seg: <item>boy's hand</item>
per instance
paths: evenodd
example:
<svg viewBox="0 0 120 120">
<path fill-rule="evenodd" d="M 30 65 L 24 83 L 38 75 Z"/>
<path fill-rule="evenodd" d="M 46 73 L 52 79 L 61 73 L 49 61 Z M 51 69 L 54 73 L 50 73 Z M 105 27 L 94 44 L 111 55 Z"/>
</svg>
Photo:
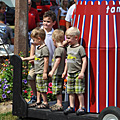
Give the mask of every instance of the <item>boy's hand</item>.
<svg viewBox="0 0 120 120">
<path fill-rule="evenodd" d="M 62 78 L 65 78 L 66 74 L 67 73 L 63 73 L 62 76 Z"/>
<path fill-rule="evenodd" d="M 19 57 L 23 60 L 21 61 L 24 61 L 24 58 L 23 57 Z"/>
<path fill-rule="evenodd" d="M 46 80 L 47 78 L 47 73 L 43 73 L 43 80 Z"/>
<path fill-rule="evenodd" d="M 48 75 L 48 76 L 52 77 L 53 76 L 53 72 L 51 70 Z"/>
<path fill-rule="evenodd" d="M 79 77 L 78 75 L 78 79 L 83 79 L 84 77 L 84 73 L 80 72 Z"/>
</svg>

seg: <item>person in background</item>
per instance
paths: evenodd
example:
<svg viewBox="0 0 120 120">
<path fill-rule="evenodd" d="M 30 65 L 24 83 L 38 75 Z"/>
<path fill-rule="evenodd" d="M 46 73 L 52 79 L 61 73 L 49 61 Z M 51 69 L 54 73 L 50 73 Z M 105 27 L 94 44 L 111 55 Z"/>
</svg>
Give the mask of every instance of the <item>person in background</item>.
<svg viewBox="0 0 120 120">
<path fill-rule="evenodd" d="M 36 104 L 36 108 L 39 109 L 48 109 L 49 107 L 47 100 L 47 94 L 46 94 L 48 90 L 48 79 L 47 74 L 49 59 L 49 52 L 48 48 L 45 44 L 44 39 L 45 41 L 45 32 L 44 30 L 39 28 L 40 27 L 36 27 L 36 28 L 32 30 L 31 35 L 31 37 L 36 45 L 38 46 L 35 52 L 35 55 L 29 57 L 23 58 L 21 59 L 25 61 L 26 60 L 33 60 L 34 58 L 34 65 L 36 77 L 36 81 L 37 93 L 37 98 L 40 98 L 40 95 L 42 95 L 43 100 L 42 104 L 41 101 L 37 102 Z"/>
<path fill-rule="evenodd" d="M 63 81 L 62 74 L 64 70 L 65 62 L 66 55 L 66 51 L 62 43 L 64 40 L 64 32 L 65 31 L 61 30 L 56 29 L 56 31 L 55 29 L 52 35 L 52 37 L 54 44 L 56 47 L 52 61 L 53 65 L 52 64 L 52 69 L 49 73 L 48 75 L 51 77 L 52 77 L 52 94 L 56 95 L 57 99 L 57 103 L 50 107 L 51 111 L 61 111 L 63 110 L 62 101 L 62 97 Z"/>
<path fill-rule="evenodd" d="M 39 27 L 40 23 L 39 15 L 37 9 L 31 7 L 32 3 L 32 1 L 30 0 L 28 0 L 28 33 L 29 37 L 28 35 L 29 39 L 29 48 L 31 46 L 30 41 L 31 38 L 30 37 L 31 32 L 35 27 Z"/>
<path fill-rule="evenodd" d="M 2 1 L 0 1 L 0 13 L 3 13 L 5 15 L 5 19 L 4 23 L 6 24 L 7 23 L 6 18 L 6 11 L 5 13 L 6 8 L 6 4 Z"/>
<path fill-rule="evenodd" d="M 2 13 L 0 13 L 0 44 L 4 44 L 6 49 L 7 49 L 8 53 L 14 53 L 14 40 L 13 33 L 12 29 L 8 26 L 4 24 L 5 19 L 5 15 Z"/>
<path fill-rule="evenodd" d="M 72 17 L 73 11 L 74 11 L 76 6 L 77 0 L 74 0 L 75 4 L 74 4 L 71 6 L 70 7 L 68 10 L 67 14 L 65 18 L 66 24 L 66 29 L 70 28 L 72 24 Z"/>
<path fill-rule="evenodd" d="M 77 94 L 79 101 L 79 108 L 76 112 L 77 115 L 80 115 L 85 113 L 86 111 L 84 104 L 84 97 L 83 93 L 85 93 L 85 75 L 84 75 L 87 64 L 86 54 L 84 49 L 83 46 L 79 45 L 78 39 L 79 40 L 80 33 L 79 29 L 75 28 L 76 27 L 72 27 L 68 29 L 67 28 L 66 34 L 65 32 L 66 38 L 69 42 L 69 46 L 67 48 L 67 60 L 66 65 L 64 71 L 62 75 L 62 77 L 63 79 L 66 75 L 67 73 L 67 92 L 69 95 L 70 106 L 65 110 L 64 109 L 64 114 L 67 115 L 68 113 L 72 113 L 75 112 L 74 106 L 75 98 L 75 94 Z"/>
<path fill-rule="evenodd" d="M 53 12 L 55 12 L 56 15 L 56 19 L 58 14 L 59 7 L 55 1 L 51 1 L 52 4 L 52 6 L 50 6 L 50 10 L 52 10 Z M 56 24 L 53 26 L 54 29 L 57 29 L 58 28 L 58 25 L 57 22 L 56 22 Z M 56 20 L 56 21 L 58 21 Z"/>
<path fill-rule="evenodd" d="M 66 23 L 65 19 L 68 9 L 68 0 L 62 0 L 61 2 L 61 6 L 58 11 L 57 20 L 58 24 L 58 28 L 63 30 L 65 33 L 66 29 Z"/>
</svg>

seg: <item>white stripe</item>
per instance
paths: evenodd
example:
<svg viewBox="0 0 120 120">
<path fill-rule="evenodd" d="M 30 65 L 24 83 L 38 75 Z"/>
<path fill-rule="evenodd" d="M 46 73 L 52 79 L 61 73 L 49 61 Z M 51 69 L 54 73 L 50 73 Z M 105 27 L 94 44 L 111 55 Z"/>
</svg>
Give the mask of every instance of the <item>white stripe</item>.
<svg viewBox="0 0 120 120">
<path fill-rule="evenodd" d="M 89 40 L 88 45 L 88 95 L 87 108 L 87 112 L 90 112 L 90 90 L 89 92 L 90 88 L 90 51 L 91 39 L 92 27 L 93 15 L 91 15 L 90 26 L 89 37 L 88 42 Z"/>
<path fill-rule="evenodd" d="M 96 77 L 97 75 L 97 80 L 96 85 L 97 83 L 96 92 L 96 110 L 98 114 L 99 110 L 99 50 L 100 36 L 100 15 L 98 15 L 98 22 L 97 35 L 97 73 Z"/>
<path fill-rule="evenodd" d="M 109 78 L 108 73 L 109 65 L 108 67 L 109 61 L 108 59 L 109 55 L 108 57 L 109 53 L 108 48 L 109 50 L 108 45 L 109 45 L 108 42 L 108 15 L 106 15 L 106 107 L 108 107 L 108 101 L 109 97 L 108 99 L 109 95 L 108 92 L 109 92 L 108 88 L 109 89 L 108 85 L 109 87 L 108 83 L 109 85 L 108 76 Z"/>
<path fill-rule="evenodd" d="M 85 20 L 85 14 L 83 17 L 82 29 L 81 32 L 81 37 L 79 38 L 83 38 L 81 40 L 81 44 L 82 46 L 84 32 Z"/>
<path fill-rule="evenodd" d="M 117 106 L 117 47 L 118 49 L 117 41 L 117 37 L 116 24 L 116 19 L 115 15 L 113 15 L 114 23 L 114 29 L 115 43 L 115 106 Z"/>
<path fill-rule="evenodd" d="M 74 27 L 75 23 L 76 15 L 74 15 L 73 27 Z"/>
<path fill-rule="evenodd" d="M 77 28 L 79 28 L 80 16 L 80 14 L 78 17 Z"/>
</svg>

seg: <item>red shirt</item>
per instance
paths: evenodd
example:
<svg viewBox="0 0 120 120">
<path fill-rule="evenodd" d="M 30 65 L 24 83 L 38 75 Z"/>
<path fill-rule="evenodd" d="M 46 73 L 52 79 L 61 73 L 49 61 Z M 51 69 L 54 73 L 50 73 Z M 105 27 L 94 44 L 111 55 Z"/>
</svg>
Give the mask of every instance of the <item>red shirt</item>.
<svg viewBox="0 0 120 120">
<path fill-rule="evenodd" d="M 31 7 L 31 8 L 28 14 L 28 30 L 32 30 L 33 29 L 37 26 L 37 22 L 40 22 L 39 15 L 37 10 Z"/>
</svg>

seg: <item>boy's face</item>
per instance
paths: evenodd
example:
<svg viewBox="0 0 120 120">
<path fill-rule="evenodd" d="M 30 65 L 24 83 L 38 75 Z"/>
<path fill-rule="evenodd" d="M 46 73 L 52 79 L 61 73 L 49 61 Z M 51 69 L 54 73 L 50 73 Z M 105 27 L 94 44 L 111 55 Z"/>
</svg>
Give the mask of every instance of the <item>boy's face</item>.
<svg viewBox="0 0 120 120">
<path fill-rule="evenodd" d="M 2 7 L 0 10 L 1 13 L 4 13 L 6 9 L 6 7 Z"/>
<path fill-rule="evenodd" d="M 66 36 L 67 41 L 68 40 L 69 45 L 74 45 L 78 43 L 78 37 L 76 36 L 72 36 L 68 35 L 69 36 Z"/>
<path fill-rule="evenodd" d="M 51 18 L 49 17 L 44 17 L 43 20 L 43 25 L 44 29 L 49 30 L 50 29 L 51 30 L 53 26 L 54 24 L 55 26 L 56 21 L 53 22 Z"/>
<path fill-rule="evenodd" d="M 33 41 L 35 45 L 39 45 L 40 43 L 40 38 L 39 37 L 37 38 L 33 38 Z"/>
</svg>

